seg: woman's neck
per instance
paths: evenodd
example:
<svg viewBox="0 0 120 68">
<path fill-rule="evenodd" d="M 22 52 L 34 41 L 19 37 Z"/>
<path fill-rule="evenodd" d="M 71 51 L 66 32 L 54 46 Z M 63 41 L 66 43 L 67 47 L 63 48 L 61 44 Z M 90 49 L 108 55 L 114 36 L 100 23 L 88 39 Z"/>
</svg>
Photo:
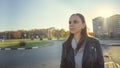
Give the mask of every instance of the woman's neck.
<svg viewBox="0 0 120 68">
<path fill-rule="evenodd" d="M 74 34 L 74 38 L 76 42 L 77 43 L 78 43 L 81 37 L 80 32 Z"/>
</svg>

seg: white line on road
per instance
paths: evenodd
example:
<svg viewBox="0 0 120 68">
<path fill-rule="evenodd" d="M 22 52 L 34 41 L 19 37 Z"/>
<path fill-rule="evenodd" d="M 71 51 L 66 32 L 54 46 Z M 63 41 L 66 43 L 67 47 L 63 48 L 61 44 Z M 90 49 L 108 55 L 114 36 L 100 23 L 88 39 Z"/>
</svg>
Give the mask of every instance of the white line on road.
<svg viewBox="0 0 120 68">
<path fill-rule="evenodd" d="M 105 62 L 105 64 L 111 64 L 115 62 L 113 62 Z"/>
<path fill-rule="evenodd" d="M 120 65 L 116 63 L 117 67 L 120 68 Z"/>
</svg>

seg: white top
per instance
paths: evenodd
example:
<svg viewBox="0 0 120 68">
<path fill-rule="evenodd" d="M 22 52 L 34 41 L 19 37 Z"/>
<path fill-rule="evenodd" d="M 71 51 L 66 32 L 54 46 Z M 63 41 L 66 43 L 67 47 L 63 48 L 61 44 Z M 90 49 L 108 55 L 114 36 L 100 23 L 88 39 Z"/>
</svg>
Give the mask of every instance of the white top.
<svg viewBox="0 0 120 68">
<path fill-rule="evenodd" d="M 75 68 L 82 68 L 82 60 L 84 47 L 80 48 L 80 49 L 75 56 Z M 71 45 L 72 43 L 72 48 L 75 50 L 77 46 L 77 44 L 74 38 L 73 38 L 72 42 Z"/>
</svg>

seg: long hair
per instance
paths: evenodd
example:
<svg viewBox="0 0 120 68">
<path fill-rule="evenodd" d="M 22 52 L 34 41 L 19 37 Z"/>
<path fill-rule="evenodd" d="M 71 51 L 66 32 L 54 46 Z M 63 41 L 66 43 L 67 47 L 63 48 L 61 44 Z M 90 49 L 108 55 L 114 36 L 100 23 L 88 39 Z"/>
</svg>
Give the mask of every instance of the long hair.
<svg viewBox="0 0 120 68">
<path fill-rule="evenodd" d="M 87 30 L 86 22 L 84 16 L 82 14 L 76 13 L 77 14 L 72 14 L 71 16 L 75 15 L 79 16 L 80 20 L 81 18 L 82 23 L 86 24 L 85 25 L 85 28 L 81 30 L 81 37 L 79 41 L 78 42 L 76 50 L 75 50 L 77 54 L 78 51 L 81 47 L 85 41 L 88 36 L 89 36 Z M 70 33 L 70 34 L 67 40 L 64 42 L 67 49 L 66 53 L 68 53 L 68 52 L 71 47 L 71 43 L 74 36 L 74 34 Z"/>
</svg>

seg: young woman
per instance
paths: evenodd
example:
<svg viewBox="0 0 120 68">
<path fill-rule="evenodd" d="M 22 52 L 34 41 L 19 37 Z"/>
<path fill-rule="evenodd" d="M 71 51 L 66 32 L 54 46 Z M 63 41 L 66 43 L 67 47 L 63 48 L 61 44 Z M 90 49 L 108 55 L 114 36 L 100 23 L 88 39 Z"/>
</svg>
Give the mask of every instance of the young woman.
<svg viewBox="0 0 120 68">
<path fill-rule="evenodd" d="M 78 13 L 74 14 L 72 14 L 69 19 L 69 26 L 70 34 L 67 40 L 63 43 L 62 50 L 62 54 L 60 68 L 104 68 L 104 61 L 102 52 L 100 44 L 98 40 L 94 38 L 89 36 L 87 33 L 87 29 L 85 19 L 83 15 Z"/>
</svg>

